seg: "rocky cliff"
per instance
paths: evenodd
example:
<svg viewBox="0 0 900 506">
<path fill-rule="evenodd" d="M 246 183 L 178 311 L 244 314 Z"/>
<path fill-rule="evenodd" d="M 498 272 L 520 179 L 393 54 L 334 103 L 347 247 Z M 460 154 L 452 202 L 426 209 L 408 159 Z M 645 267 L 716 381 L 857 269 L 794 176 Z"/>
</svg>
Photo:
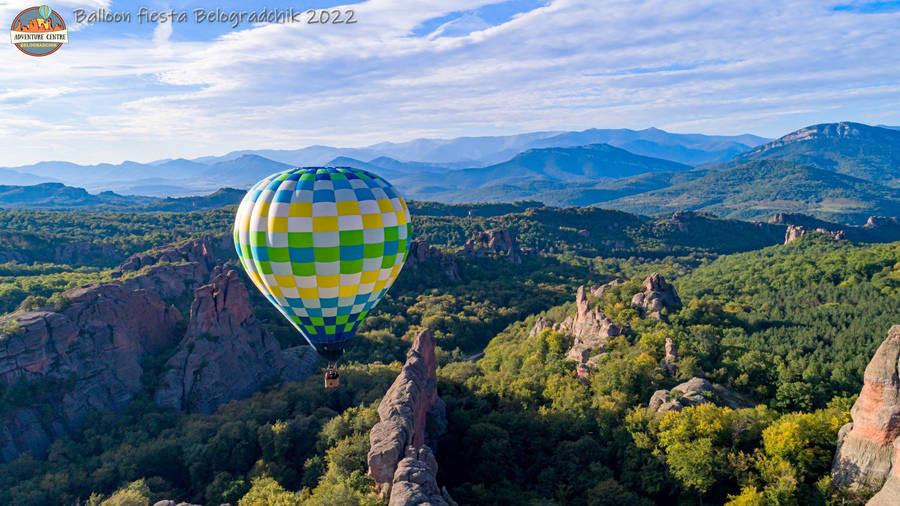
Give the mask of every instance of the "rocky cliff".
<svg viewBox="0 0 900 506">
<path fill-rule="evenodd" d="M 302 346 L 282 351 L 276 340 L 263 327 L 253 314 L 247 289 L 235 270 L 216 266 L 212 272 L 210 283 L 196 289 L 186 334 L 180 343 L 176 354 L 169 359 L 160 385 L 155 395 L 156 402 L 162 406 L 190 412 L 211 413 L 219 406 L 231 400 L 245 398 L 261 388 L 267 380 L 297 380 L 312 373 L 319 357 L 310 346 Z"/>
<path fill-rule="evenodd" d="M 840 429 L 832 472 L 833 480 L 836 485 L 853 489 L 882 490 L 870 504 L 897 504 L 897 495 L 891 495 L 900 488 L 900 410 L 900 325 L 895 325 L 890 330 L 886 339 L 880 346 L 865 370 L 863 387 L 857 400 L 851 410 L 851 422 Z"/>
<path fill-rule="evenodd" d="M 804 236 L 809 231 L 801 225 L 788 225 L 786 231 L 784 244 L 788 244 Z M 827 230 L 823 228 L 817 228 L 813 231 L 836 240 L 844 240 L 846 235 L 843 230 Z"/>
<path fill-rule="evenodd" d="M 450 281 L 457 281 L 461 280 L 454 255 L 444 253 L 439 249 L 430 245 L 426 240 L 412 240 L 409 244 L 408 254 L 406 261 L 406 265 L 414 269 L 416 269 L 430 261 L 438 262 L 443 272 Z"/>
<path fill-rule="evenodd" d="M 644 317 L 653 318 L 661 320 L 666 320 L 661 310 L 665 308 L 671 310 L 680 308 L 682 303 L 674 287 L 665 280 L 662 276 L 657 273 L 651 273 L 643 282 L 644 291 L 634 295 L 632 299 L 632 305 L 636 307 Z"/>
<path fill-rule="evenodd" d="M 504 254 L 509 261 L 516 264 L 521 264 L 521 253 L 515 235 L 508 230 L 504 229 L 477 232 L 465 243 L 461 254 L 466 257 L 484 257 L 490 254 Z"/>
<path fill-rule="evenodd" d="M 567 353 L 566 358 L 591 367 L 590 356 L 596 352 L 602 351 L 609 337 L 615 337 L 627 330 L 619 327 L 601 312 L 599 307 L 590 308 L 584 286 L 580 286 L 576 293 L 576 314 L 567 318 L 558 326 L 558 330 L 574 337 L 573 346 Z M 593 293 L 601 293 L 608 285 L 604 285 L 600 287 L 594 287 Z M 618 282 L 613 280 L 612 284 Z"/>
<path fill-rule="evenodd" d="M 426 328 L 416 336 L 400 373 L 379 404 L 378 411 L 380 420 L 370 431 L 370 450 L 368 454 L 369 475 L 375 480 L 377 493 L 384 498 L 389 497 L 390 506 L 429 504 L 437 506 L 452 504 L 445 490 L 440 490 L 436 482 L 437 464 L 431 449 L 426 444 L 426 419 L 430 416 L 437 420 L 436 426 L 445 426 L 444 404 L 437 395 L 436 376 L 435 342 L 431 330 Z"/>
<path fill-rule="evenodd" d="M 178 243 L 127 259 L 117 270 L 118 281 L 80 287 L 64 293 L 65 307 L 5 315 L 0 322 L 0 382 L 40 393 L 42 399 L 29 399 L 29 404 L 4 406 L 0 416 L 0 461 L 10 461 L 25 451 L 41 457 L 55 437 L 78 429 L 88 415 L 98 410 L 121 410 L 143 386 L 144 362 L 150 355 L 175 354 L 164 377 L 170 390 L 161 389 L 156 398 L 164 405 L 208 412 L 223 402 L 249 394 L 266 378 L 277 374 L 292 379 L 304 374 L 315 357 L 301 349 L 281 351 L 251 315 L 245 288 L 235 272 L 216 269 L 214 253 L 220 239 L 206 238 Z M 190 320 L 172 304 L 194 294 Z M 212 274 L 213 282 L 194 293 L 195 288 L 209 282 Z M 192 377 L 178 382 L 178 373 Z M 227 371 L 228 381 L 221 381 L 221 374 Z M 53 410 L 40 409 L 52 403 Z M 173 384 L 185 385 L 180 391 Z"/>
<path fill-rule="evenodd" d="M 41 457 L 55 437 L 79 427 L 83 420 L 95 410 L 121 410 L 141 386 L 143 359 L 177 343 L 176 328 L 181 316 L 177 310 L 154 293 L 141 289 L 132 290 L 118 283 L 79 288 L 65 293 L 70 305 L 59 312 L 47 311 L 27 312 L 8 316 L 0 327 L 20 329 L 0 339 L 0 380 L 9 384 L 51 382 L 60 390 L 58 406 L 49 414 L 42 414 L 37 407 L 13 407 L 0 416 L 0 460 L 7 461 L 26 451 Z"/>
</svg>

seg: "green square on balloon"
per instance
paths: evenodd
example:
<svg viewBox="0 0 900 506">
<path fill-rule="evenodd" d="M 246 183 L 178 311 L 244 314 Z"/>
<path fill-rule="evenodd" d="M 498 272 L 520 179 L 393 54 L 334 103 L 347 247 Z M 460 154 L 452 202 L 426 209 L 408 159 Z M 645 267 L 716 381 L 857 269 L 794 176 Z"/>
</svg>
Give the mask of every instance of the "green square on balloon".
<svg viewBox="0 0 900 506">
<path fill-rule="evenodd" d="M 384 252 L 384 243 L 379 243 L 375 244 L 364 244 L 364 258 L 378 258 L 382 256 Z"/>
<path fill-rule="evenodd" d="M 341 260 L 340 265 L 340 274 L 354 274 L 362 272 L 363 266 L 363 259 L 357 260 Z"/>
<path fill-rule="evenodd" d="M 385 242 L 396 241 L 398 240 L 398 228 L 395 226 L 384 227 L 384 234 Z"/>
<path fill-rule="evenodd" d="M 288 245 L 292 248 L 309 248 L 313 247 L 313 232 L 288 232 Z"/>
<path fill-rule="evenodd" d="M 250 246 L 266 246 L 267 242 L 266 234 L 265 230 L 260 232 L 250 232 Z"/>
<path fill-rule="evenodd" d="M 315 264 L 311 262 L 291 262 L 292 270 L 292 274 L 296 276 L 316 276 Z"/>
<path fill-rule="evenodd" d="M 322 247 L 314 249 L 314 258 L 316 262 L 334 262 L 340 260 L 340 246 L 336 247 Z"/>
<path fill-rule="evenodd" d="M 336 333 L 336 325 L 326 325 L 325 328 L 326 334 L 333 335 Z"/>
<path fill-rule="evenodd" d="M 280 248 L 270 247 L 268 249 L 269 261 L 274 262 L 289 262 L 290 260 L 289 249 L 285 247 L 286 248 Z"/>
<path fill-rule="evenodd" d="M 363 230 L 344 230 L 346 231 L 339 231 L 340 243 L 343 246 L 350 246 L 363 244 Z"/>
</svg>

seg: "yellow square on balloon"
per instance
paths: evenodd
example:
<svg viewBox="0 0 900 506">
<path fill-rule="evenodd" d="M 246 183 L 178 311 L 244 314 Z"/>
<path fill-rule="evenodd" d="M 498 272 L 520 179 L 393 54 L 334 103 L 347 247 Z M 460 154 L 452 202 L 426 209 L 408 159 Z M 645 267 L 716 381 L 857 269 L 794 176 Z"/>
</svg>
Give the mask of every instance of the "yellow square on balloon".
<svg viewBox="0 0 900 506">
<path fill-rule="evenodd" d="M 390 200 L 386 199 L 380 199 L 377 201 L 380 211 L 384 213 L 393 211 L 393 206 Z"/>
<path fill-rule="evenodd" d="M 288 221 L 287 217 L 269 216 L 268 230 L 272 232 L 288 232 Z"/>
<path fill-rule="evenodd" d="M 289 210 L 289 217 L 308 217 L 312 215 L 312 202 L 291 202 Z"/>
<path fill-rule="evenodd" d="M 379 270 L 367 271 L 362 273 L 360 282 L 361 284 L 372 283 L 376 281 L 380 272 L 380 268 Z"/>
<path fill-rule="evenodd" d="M 360 210 L 358 202 L 354 201 L 343 201 L 341 202 L 337 202 L 337 211 L 339 216 L 360 215 Z"/>
<path fill-rule="evenodd" d="M 347 285 L 339 287 L 339 297 L 352 297 L 356 295 L 358 291 L 359 285 L 353 284 L 355 285 Z"/>
<path fill-rule="evenodd" d="M 318 299 L 319 297 L 317 287 L 311 288 L 299 288 L 298 290 L 300 298 L 309 299 Z"/>
<path fill-rule="evenodd" d="M 339 229 L 337 216 L 313 216 L 313 232 L 337 232 Z"/>
<path fill-rule="evenodd" d="M 383 227 L 381 215 L 379 214 L 366 214 L 362 216 L 363 224 L 363 228 L 366 230 L 382 228 Z"/>
</svg>

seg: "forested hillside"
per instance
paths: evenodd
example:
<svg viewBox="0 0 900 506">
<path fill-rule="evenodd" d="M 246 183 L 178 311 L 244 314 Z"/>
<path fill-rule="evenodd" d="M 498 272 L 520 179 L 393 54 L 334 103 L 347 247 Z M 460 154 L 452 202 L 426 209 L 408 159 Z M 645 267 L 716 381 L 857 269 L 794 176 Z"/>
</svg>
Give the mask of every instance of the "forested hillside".
<svg viewBox="0 0 900 506">
<path fill-rule="evenodd" d="M 163 369 L 175 350 L 167 348 L 144 359 L 140 387 L 121 413 L 95 412 L 80 428 L 55 439 L 44 455 L 23 455 L 0 466 L 0 504 L 148 504 L 164 498 L 207 504 L 384 504 L 369 494 L 374 483 L 366 475 L 369 431 L 378 418 L 374 407 L 396 375 L 412 337 L 425 326 L 433 330 L 438 346 L 438 390 L 446 405 L 446 433 L 437 441 L 438 480 L 459 504 L 839 504 L 861 504 L 864 500 L 831 487 L 829 473 L 837 433 L 862 382 L 862 370 L 891 324 L 900 322 L 900 243 L 858 244 L 812 232 L 784 246 L 786 225 L 722 220 L 691 212 L 658 219 L 605 210 L 544 208 L 534 204 L 451 206 L 415 202 L 411 255 L 396 284 L 363 326 L 342 367 L 342 389 L 325 393 L 318 375 L 299 382 L 272 382 L 250 398 L 229 402 L 212 415 L 166 410 L 153 401 Z M 127 256 L 191 237 L 228 236 L 232 209 L 201 212 L 153 214 L 4 212 L 0 249 L 0 313 L 0 350 L 19 332 L 15 317 L 30 309 L 56 310 L 70 303 L 63 291 L 89 283 L 114 283 L 149 271 L 119 266 Z M 588 370 L 569 358 L 574 338 L 565 330 L 579 310 L 575 302 L 578 286 L 595 287 L 619 278 L 605 290 L 589 290 L 583 302 L 622 331 L 591 351 Z M 68 386 L 62 381 L 0 383 L 0 415 L 23 406 L 36 407 L 51 425 L 56 404 Z M 651 272 L 659 272 L 675 286 L 682 300 L 655 320 L 631 302 Z M 303 342 L 254 289 L 249 298 L 258 321 L 286 348 Z M 714 386 L 691 404 L 675 386 L 703 380 Z M 685 408 L 666 412 L 648 408 L 660 390 Z M 233 263 L 233 252 L 213 240 L 211 255 Z M 189 300 L 171 300 L 184 312 Z M 669 352 L 667 338 L 677 350 L 676 360 Z"/>
</svg>

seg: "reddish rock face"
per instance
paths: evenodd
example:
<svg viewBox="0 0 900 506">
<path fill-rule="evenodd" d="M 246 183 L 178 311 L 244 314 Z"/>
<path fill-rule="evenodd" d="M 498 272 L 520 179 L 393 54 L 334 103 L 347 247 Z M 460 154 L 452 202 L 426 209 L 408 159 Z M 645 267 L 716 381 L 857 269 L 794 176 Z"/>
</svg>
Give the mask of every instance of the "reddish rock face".
<svg viewBox="0 0 900 506">
<path fill-rule="evenodd" d="M 79 428 L 86 417 L 96 410 L 121 410 L 141 387 L 142 363 L 147 356 L 174 347 L 182 337 L 176 329 L 184 316 L 165 299 L 173 299 L 207 280 L 214 261 L 209 247 L 211 238 L 184 242 L 129 259 L 126 264 L 146 269 L 122 281 L 81 287 L 65 292 L 69 305 L 60 311 L 37 311 L 11 315 L 22 329 L 21 333 L 0 340 L 0 380 L 9 383 L 55 378 L 73 382 L 71 389 L 65 392 L 51 420 L 32 408 L 13 408 L 0 417 L 0 461 L 12 460 L 26 450 L 39 457 L 56 437 Z M 57 253 L 62 256 L 92 253 L 94 249 L 74 247 Z"/>
<path fill-rule="evenodd" d="M 210 282 L 196 290 L 186 334 L 174 356 L 167 361 L 167 368 L 155 396 L 156 402 L 165 407 L 192 412 L 211 413 L 219 406 L 229 401 L 246 397 L 258 390 L 268 379 L 297 380 L 310 374 L 314 369 L 318 356 L 310 346 L 302 346 L 282 351 L 276 339 L 267 332 L 253 314 L 246 286 L 234 270 L 217 266 L 213 271 Z"/>
<path fill-rule="evenodd" d="M 890 330 L 887 338 L 881 345 L 866 368 L 864 378 L 864 385 L 858 399 L 851 410 L 851 415 L 854 424 L 853 433 L 884 445 L 891 445 L 900 434 L 900 379 L 898 370 L 900 359 L 900 326 L 894 326 Z"/>
<path fill-rule="evenodd" d="M 0 432 L 0 460 L 11 460 L 23 451 L 30 451 L 37 456 L 41 456 L 54 438 L 80 425 L 87 415 L 99 409 L 116 410 L 123 408 L 141 386 L 142 364 L 144 357 L 176 344 L 178 338 L 174 331 L 181 317 L 178 311 L 155 294 L 142 290 L 129 290 L 118 284 L 107 284 L 76 289 L 65 293 L 71 304 L 61 312 L 37 311 L 13 316 L 23 330 L 20 334 L 6 337 L 0 351 L 0 381 L 11 383 L 49 378 L 67 379 L 74 382 L 71 390 L 64 394 L 51 423 L 44 423 L 37 410 L 30 408 L 14 409 L 0 418 L 0 426 L 9 428 Z"/>
<path fill-rule="evenodd" d="M 505 253 L 509 261 L 517 264 L 521 263 L 521 252 L 518 246 L 515 236 L 505 229 L 485 231 L 475 233 L 464 245 L 462 255 L 470 257 L 483 257 L 490 253 Z"/>
<path fill-rule="evenodd" d="M 880 346 L 865 370 L 863 389 L 851 410 L 852 421 L 841 429 L 832 472 L 835 483 L 840 486 L 855 488 L 864 487 L 878 490 L 891 474 L 900 476 L 897 466 L 900 462 L 895 455 L 895 449 L 900 442 L 900 325 L 895 325 L 890 330 L 886 339 Z"/>
<path fill-rule="evenodd" d="M 461 279 L 454 255 L 446 254 L 434 246 L 430 246 L 428 242 L 424 240 L 414 240 L 409 242 L 409 247 L 406 264 L 414 269 L 426 262 L 432 259 L 439 262 L 444 273 L 452 281 L 458 281 Z"/>
<path fill-rule="evenodd" d="M 436 361 L 434 351 L 434 340 L 430 329 L 425 329 L 416 336 L 401 372 L 387 392 L 378 407 L 380 421 L 373 426 L 370 435 L 370 450 L 368 456 L 369 474 L 376 481 L 376 489 L 381 497 L 390 497 L 390 505 L 420 504 L 423 497 L 436 506 L 446 504 L 434 480 L 437 470 L 437 464 L 429 448 L 425 444 L 425 432 L 426 418 L 430 411 L 439 418 L 443 416 L 443 402 L 437 397 L 436 382 Z M 435 407 L 441 412 L 435 414 Z"/>
<path fill-rule="evenodd" d="M 635 295 L 632 299 L 632 305 L 639 309 L 645 317 L 665 320 L 661 312 L 663 308 L 676 309 L 681 307 L 682 303 L 674 287 L 665 280 L 662 276 L 657 273 L 652 273 L 643 282 L 644 291 Z"/>
</svg>

